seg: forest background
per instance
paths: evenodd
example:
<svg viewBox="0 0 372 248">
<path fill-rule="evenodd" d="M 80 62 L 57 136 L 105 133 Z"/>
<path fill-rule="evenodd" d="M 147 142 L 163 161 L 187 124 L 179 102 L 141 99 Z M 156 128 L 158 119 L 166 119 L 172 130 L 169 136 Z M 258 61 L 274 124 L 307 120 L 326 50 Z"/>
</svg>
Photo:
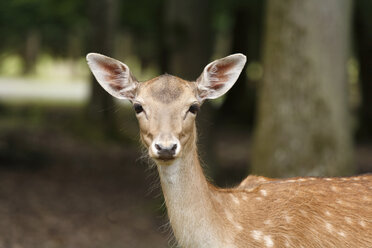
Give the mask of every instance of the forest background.
<svg viewBox="0 0 372 248">
<path fill-rule="evenodd" d="M 224 187 L 234 186 L 250 173 L 273 177 L 310 176 L 344 176 L 372 172 L 372 2 L 368 0 L 285 1 L 271 0 L 136 0 L 1 0 L 0 5 L 0 216 L 0 247 L 166 247 L 172 245 L 155 169 L 149 167 L 139 142 L 138 126 L 130 103 L 115 100 L 101 88 L 89 72 L 85 59 L 87 52 L 98 52 L 125 62 L 139 80 L 144 81 L 164 73 L 172 74 L 191 81 L 196 79 L 210 61 L 238 52 L 247 55 L 247 64 L 238 81 L 225 97 L 204 104 L 197 120 L 199 135 L 199 153 L 206 166 L 206 173 L 215 184 Z"/>
</svg>

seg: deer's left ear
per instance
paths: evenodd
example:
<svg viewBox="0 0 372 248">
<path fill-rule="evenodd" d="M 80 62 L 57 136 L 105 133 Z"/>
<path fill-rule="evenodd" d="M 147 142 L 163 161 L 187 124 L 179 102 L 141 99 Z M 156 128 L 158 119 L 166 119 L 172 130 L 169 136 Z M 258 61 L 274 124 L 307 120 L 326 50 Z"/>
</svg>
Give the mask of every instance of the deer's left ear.
<svg viewBox="0 0 372 248">
<path fill-rule="evenodd" d="M 209 64 L 205 67 L 203 72 L 200 77 L 196 81 L 198 99 L 201 103 L 206 99 L 214 99 L 219 97 L 226 93 L 234 84 L 238 78 L 244 66 L 246 61 L 246 57 L 242 54 L 234 54 L 224 58 L 214 61 Z"/>
</svg>

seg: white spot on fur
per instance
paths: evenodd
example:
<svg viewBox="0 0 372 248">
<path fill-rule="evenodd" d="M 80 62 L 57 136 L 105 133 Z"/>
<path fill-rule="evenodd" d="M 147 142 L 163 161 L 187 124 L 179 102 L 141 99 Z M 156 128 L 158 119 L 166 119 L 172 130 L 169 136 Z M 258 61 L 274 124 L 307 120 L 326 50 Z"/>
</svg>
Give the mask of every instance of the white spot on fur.
<svg viewBox="0 0 372 248">
<path fill-rule="evenodd" d="M 270 235 L 266 235 L 263 237 L 266 247 L 273 247 L 274 243 Z"/>
<path fill-rule="evenodd" d="M 268 219 L 269 220 L 265 220 L 264 223 L 264 224 L 268 225 L 271 225 L 272 223 L 272 221 Z"/>
<path fill-rule="evenodd" d="M 332 181 L 334 179 L 330 178 L 325 178 L 326 181 Z"/>
<path fill-rule="evenodd" d="M 230 221 L 234 220 L 233 219 L 233 216 L 230 211 L 226 210 L 225 209 L 225 214 L 227 219 Z"/>
<path fill-rule="evenodd" d="M 290 183 L 295 182 L 297 181 L 292 179 L 290 180 L 285 181 L 288 182 L 292 182 Z"/>
<path fill-rule="evenodd" d="M 346 235 L 343 231 L 339 231 L 338 234 L 343 237 L 346 237 Z"/>
<path fill-rule="evenodd" d="M 260 197 L 256 197 L 256 200 L 261 201 L 263 199 Z"/>
<path fill-rule="evenodd" d="M 265 178 L 261 177 L 259 179 L 258 177 L 258 182 L 262 182 L 267 181 Z"/>
<path fill-rule="evenodd" d="M 349 224 L 352 224 L 353 222 L 351 218 L 349 217 L 345 217 L 345 221 Z"/>
<path fill-rule="evenodd" d="M 292 218 L 291 216 L 286 215 L 285 218 L 286 222 L 289 223 L 291 222 Z"/>
<path fill-rule="evenodd" d="M 237 230 L 242 231 L 243 229 L 243 228 L 240 224 L 236 223 L 234 225 L 236 229 L 239 229 Z"/>
<path fill-rule="evenodd" d="M 345 203 L 341 200 L 336 200 L 336 204 L 337 203 L 341 205 L 343 205 Z"/>
<path fill-rule="evenodd" d="M 365 221 L 361 220 L 360 222 L 359 220 L 359 224 L 363 227 L 366 227 L 366 225 Z"/>
<path fill-rule="evenodd" d="M 332 224 L 331 224 L 327 222 L 325 226 L 326 226 L 326 228 L 329 232 L 333 232 L 333 228 Z"/>
<path fill-rule="evenodd" d="M 305 178 L 302 178 L 298 179 L 298 181 L 302 182 L 307 181 Z"/>
<path fill-rule="evenodd" d="M 242 198 L 244 201 L 247 200 L 247 196 L 245 195 L 244 194 Z"/>
<path fill-rule="evenodd" d="M 328 216 L 331 216 L 331 214 L 328 210 L 326 212 L 325 210 L 325 214 Z"/>
<path fill-rule="evenodd" d="M 214 195 L 214 199 L 219 203 L 222 204 L 222 199 L 218 196 L 220 195 Z"/>
<path fill-rule="evenodd" d="M 252 187 L 250 188 L 244 188 L 244 191 L 247 192 L 253 192 L 254 191 L 256 187 Z"/>
<path fill-rule="evenodd" d="M 312 181 L 316 180 L 316 178 L 309 178 L 309 180 L 313 180 Z"/>
<path fill-rule="evenodd" d="M 288 240 L 285 241 L 285 246 L 288 247 L 290 247 L 290 244 Z"/>
<path fill-rule="evenodd" d="M 239 205 L 240 203 L 239 199 L 235 196 L 232 194 L 230 194 L 231 197 L 235 204 Z"/>
<path fill-rule="evenodd" d="M 300 211 L 302 215 L 307 216 L 307 212 L 303 210 L 298 210 Z"/>
<path fill-rule="evenodd" d="M 261 195 L 263 196 L 267 196 L 267 191 L 265 190 L 260 190 Z"/>
<path fill-rule="evenodd" d="M 331 186 L 331 190 L 335 192 L 339 191 L 338 190 L 338 188 L 334 186 Z"/>
<path fill-rule="evenodd" d="M 257 241 L 260 241 L 262 237 L 263 234 L 262 231 L 257 230 L 253 230 L 251 233 L 251 235 L 253 238 L 254 239 Z"/>
<path fill-rule="evenodd" d="M 355 177 L 352 179 L 357 181 L 361 179 L 358 177 Z"/>
</svg>

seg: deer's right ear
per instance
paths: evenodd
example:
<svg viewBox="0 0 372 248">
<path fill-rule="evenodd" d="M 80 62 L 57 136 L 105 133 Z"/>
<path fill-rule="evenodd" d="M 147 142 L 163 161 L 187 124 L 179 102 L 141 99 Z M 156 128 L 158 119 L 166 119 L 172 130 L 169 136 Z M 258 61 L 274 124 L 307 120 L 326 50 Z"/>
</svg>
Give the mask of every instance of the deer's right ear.
<svg viewBox="0 0 372 248">
<path fill-rule="evenodd" d="M 132 76 L 128 66 L 123 63 L 119 61 L 103 55 L 95 53 L 89 53 L 86 58 L 88 63 L 89 67 L 97 80 L 104 89 L 113 96 L 119 99 L 126 99 L 133 100 L 135 97 L 138 84 L 138 81 Z"/>
</svg>

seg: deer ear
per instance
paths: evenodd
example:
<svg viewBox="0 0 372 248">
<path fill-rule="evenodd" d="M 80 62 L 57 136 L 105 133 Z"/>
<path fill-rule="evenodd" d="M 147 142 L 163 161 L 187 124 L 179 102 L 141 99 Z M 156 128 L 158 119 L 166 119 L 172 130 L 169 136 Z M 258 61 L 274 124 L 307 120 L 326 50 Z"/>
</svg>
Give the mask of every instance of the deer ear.
<svg viewBox="0 0 372 248">
<path fill-rule="evenodd" d="M 196 82 L 199 101 L 203 101 L 206 99 L 214 99 L 219 97 L 226 93 L 234 84 L 238 78 L 244 66 L 246 61 L 246 57 L 242 54 L 234 54 L 224 58 L 214 61 L 209 64 L 205 67 L 203 72 Z"/>
<path fill-rule="evenodd" d="M 86 58 L 89 66 L 93 74 L 101 86 L 109 93 L 113 96 L 119 99 L 127 99 L 131 100 L 135 99 L 138 81 L 132 76 L 128 66 L 123 63 L 119 61 L 103 55 L 95 53 L 89 53 Z"/>
</svg>

